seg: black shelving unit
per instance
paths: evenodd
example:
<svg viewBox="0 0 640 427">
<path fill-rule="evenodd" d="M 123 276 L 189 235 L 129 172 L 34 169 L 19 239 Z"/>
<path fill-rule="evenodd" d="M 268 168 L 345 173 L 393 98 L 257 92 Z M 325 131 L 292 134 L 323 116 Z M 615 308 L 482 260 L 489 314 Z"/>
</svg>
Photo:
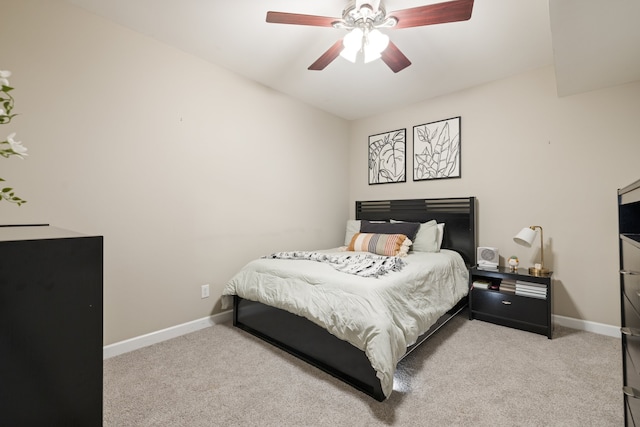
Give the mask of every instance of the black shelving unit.
<svg viewBox="0 0 640 427">
<path fill-rule="evenodd" d="M 640 366 L 640 180 L 618 191 L 619 243 L 620 267 L 619 271 L 620 289 L 622 346 L 623 378 L 623 387 L 625 418 L 625 425 L 630 426 L 640 425 L 640 375 L 636 367 Z"/>
</svg>

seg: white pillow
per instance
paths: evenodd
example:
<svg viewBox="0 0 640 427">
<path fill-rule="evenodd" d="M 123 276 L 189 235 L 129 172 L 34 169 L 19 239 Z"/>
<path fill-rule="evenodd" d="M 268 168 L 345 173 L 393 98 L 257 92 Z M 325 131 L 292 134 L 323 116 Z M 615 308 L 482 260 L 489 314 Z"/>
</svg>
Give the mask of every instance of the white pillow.
<svg viewBox="0 0 640 427">
<path fill-rule="evenodd" d="M 438 244 L 437 242 L 438 251 L 440 251 L 443 239 L 445 223 L 439 223 L 437 224 L 438 232 Z"/>
<path fill-rule="evenodd" d="M 352 239 L 355 234 L 360 232 L 360 228 L 361 224 L 360 220 L 356 220 L 350 219 L 347 222 L 346 227 L 345 240 L 344 245 L 348 247 Z"/>
</svg>

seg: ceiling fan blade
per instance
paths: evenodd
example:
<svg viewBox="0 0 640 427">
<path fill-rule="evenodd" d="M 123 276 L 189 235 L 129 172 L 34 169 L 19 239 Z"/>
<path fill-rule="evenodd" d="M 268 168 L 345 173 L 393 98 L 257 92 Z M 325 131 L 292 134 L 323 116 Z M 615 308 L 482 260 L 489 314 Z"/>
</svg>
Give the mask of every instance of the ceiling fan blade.
<svg viewBox="0 0 640 427">
<path fill-rule="evenodd" d="M 313 15 L 308 15 L 291 13 L 268 11 L 267 13 L 266 22 L 271 23 L 302 25 L 328 27 L 332 27 L 334 22 L 341 20 L 336 18 Z"/>
<path fill-rule="evenodd" d="M 391 69 L 395 74 L 412 64 L 407 57 L 401 52 L 395 44 L 390 41 L 386 49 L 381 53 L 381 57 L 382 61 L 386 63 Z"/>
<path fill-rule="evenodd" d="M 344 48 L 342 38 L 333 45 L 308 68 L 310 70 L 322 70 L 338 57 L 343 49 Z"/>
<path fill-rule="evenodd" d="M 400 10 L 387 14 L 396 18 L 398 22 L 393 28 L 398 29 L 452 22 L 462 21 L 470 19 L 472 12 L 474 0 L 454 0 L 452 1 Z"/>
</svg>

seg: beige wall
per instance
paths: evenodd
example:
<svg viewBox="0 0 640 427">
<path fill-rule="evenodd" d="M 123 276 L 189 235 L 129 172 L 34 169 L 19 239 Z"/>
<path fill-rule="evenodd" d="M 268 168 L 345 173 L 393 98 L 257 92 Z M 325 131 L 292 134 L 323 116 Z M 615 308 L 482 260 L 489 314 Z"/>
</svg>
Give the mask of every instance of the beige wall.
<svg viewBox="0 0 640 427">
<path fill-rule="evenodd" d="M 14 131 L 30 152 L 27 159 L 2 159 L 2 176 L 29 202 L 20 208 L 0 203 L 0 223 L 44 222 L 85 233 L 105 235 L 104 342 L 108 344 L 200 318 L 218 311 L 221 289 L 234 272 L 252 258 L 277 250 L 335 246 L 343 240 L 348 198 L 348 123 L 235 75 L 223 69 L 56 0 L 3 0 L 0 16 L 0 69 L 11 70 L 18 115 L 11 124 L 2 126 L 2 138 Z M 211 298 L 200 300 L 200 285 L 211 283 Z"/>
<path fill-rule="evenodd" d="M 618 262 L 616 190 L 640 178 L 637 162 L 640 157 L 640 82 L 563 98 L 557 98 L 553 68 L 547 68 L 411 106 L 407 108 L 354 122 L 351 129 L 350 203 L 358 199 L 473 196 L 478 198 L 479 245 L 497 247 L 503 259 L 516 254 L 524 266 L 531 266 L 538 258 L 540 250 L 524 248 L 515 244 L 511 238 L 524 226 L 539 225 L 544 227 L 546 264 L 554 270 L 554 314 L 619 326 Z M 412 182 L 412 154 L 413 126 L 454 116 L 462 116 L 462 177 L 458 179 Z M 368 186 L 367 181 L 367 136 L 406 127 L 408 144 L 407 183 Z"/>
</svg>

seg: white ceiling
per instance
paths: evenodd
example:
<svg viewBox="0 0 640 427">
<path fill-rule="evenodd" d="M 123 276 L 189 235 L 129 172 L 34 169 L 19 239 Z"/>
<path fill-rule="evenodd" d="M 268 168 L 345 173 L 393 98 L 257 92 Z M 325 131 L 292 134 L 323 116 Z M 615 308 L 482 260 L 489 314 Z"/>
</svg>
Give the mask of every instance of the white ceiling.
<svg viewBox="0 0 640 427">
<path fill-rule="evenodd" d="M 422 27 L 384 31 L 413 64 L 395 75 L 381 60 L 368 64 L 353 64 L 339 57 L 323 71 L 308 71 L 307 67 L 347 31 L 330 28 L 265 23 L 267 10 L 337 17 L 341 17 L 346 0 L 66 0 L 94 13 L 221 66 L 255 81 L 346 119 L 362 118 L 555 63 L 559 96 L 568 95 L 640 79 L 640 26 L 633 22 L 640 14 L 640 0 L 476 0 L 471 19 L 467 21 Z M 385 0 L 387 12 L 439 2 L 442 0 Z"/>
</svg>

